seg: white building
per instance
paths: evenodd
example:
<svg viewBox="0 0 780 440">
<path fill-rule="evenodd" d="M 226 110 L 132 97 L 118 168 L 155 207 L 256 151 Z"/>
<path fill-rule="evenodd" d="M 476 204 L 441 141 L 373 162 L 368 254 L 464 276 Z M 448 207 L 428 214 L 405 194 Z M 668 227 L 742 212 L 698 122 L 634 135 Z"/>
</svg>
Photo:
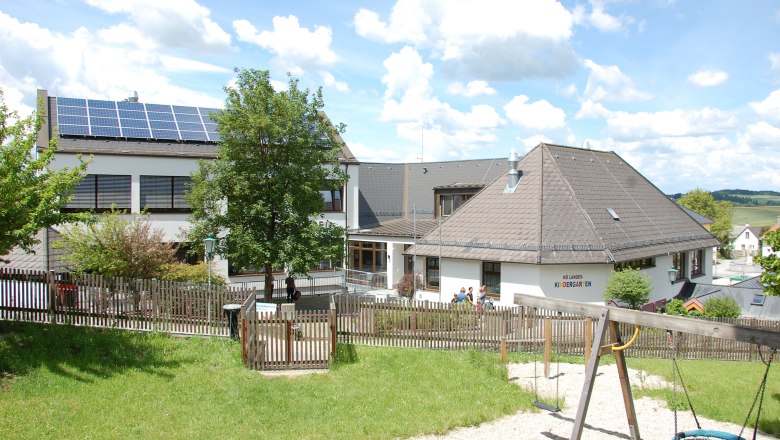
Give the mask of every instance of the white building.
<svg viewBox="0 0 780 440">
<path fill-rule="evenodd" d="M 216 123 L 208 116 L 217 109 L 137 102 L 137 97 L 124 101 L 111 101 L 48 96 L 47 90 L 38 90 L 38 99 L 44 103 L 43 114 L 44 124 L 40 131 L 37 144 L 39 149 L 46 148 L 53 137 L 59 135 L 58 146 L 52 165 L 54 169 L 78 164 L 77 155 L 92 156 L 85 179 L 79 186 L 73 199 L 63 210 L 105 212 L 113 207 L 136 214 L 144 209 L 150 213 L 153 227 L 164 230 L 166 240 L 172 243 L 181 243 L 191 210 L 183 196 L 192 175 L 198 168 L 198 160 L 216 158 L 218 136 Z M 345 228 L 355 228 L 358 222 L 357 189 L 360 165 L 341 139 L 337 139 L 344 145 L 340 157 L 340 166 L 349 175 L 349 180 L 341 190 L 323 191 L 325 209 L 319 221 L 329 221 Z M 51 257 L 52 251 L 50 245 L 37 246 L 35 256 L 22 256 L 17 249 L 13 253 L 25 267 L 45 270 L 61 268 L 59 260 Z M 233 271 L 226 260 L 215 260 L 212 267 L 233 282 L 262 279 L 262 274 Z M 45 231 L 41 236 L 55 235 L 57 231 Z"/>
</svg>

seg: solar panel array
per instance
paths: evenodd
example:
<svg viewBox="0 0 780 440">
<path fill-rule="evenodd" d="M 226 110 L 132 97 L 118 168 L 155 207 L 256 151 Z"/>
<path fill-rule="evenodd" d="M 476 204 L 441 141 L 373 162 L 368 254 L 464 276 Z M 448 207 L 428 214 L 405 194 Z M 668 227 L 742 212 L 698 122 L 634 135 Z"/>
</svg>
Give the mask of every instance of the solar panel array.
<svg viewBox="0 0 780 440">
<path fill-rule="evenodd" d="M 124 101 L 114 101 L 68 98 L 57 98 L 57 116 L 60 135 L 67 135 L 169 140 L 198 141 L 220 141 L 216 122 L 208 115 L 218 112 L 220 109 L 171 105 L 152 104 Z"/>
</svg>

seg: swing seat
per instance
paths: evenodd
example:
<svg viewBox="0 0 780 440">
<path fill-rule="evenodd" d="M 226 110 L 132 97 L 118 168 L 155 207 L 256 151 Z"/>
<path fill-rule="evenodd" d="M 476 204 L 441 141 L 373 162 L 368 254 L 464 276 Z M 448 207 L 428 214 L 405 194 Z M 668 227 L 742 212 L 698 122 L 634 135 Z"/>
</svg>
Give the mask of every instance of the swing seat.
<svg viewBox="0 0 780 440">
<path fill-rule="evenodd" d="M 551 412 L 559 412 L 560 408 L 557 406 L 553 406 L 542 402 L 536 401 L 535 401 L 531 404 L 535 407 Z"/>
<path fill-rule="evenodd" d="M 738 435 L 733 434 L 721 431 L 696 429 L 698 430 L 691 430 L 678 433 L 672 440 L 675 440 L 687 438 L 712 438 L 726 440 L 745 440 L 744 438 Z"/>
</svg>

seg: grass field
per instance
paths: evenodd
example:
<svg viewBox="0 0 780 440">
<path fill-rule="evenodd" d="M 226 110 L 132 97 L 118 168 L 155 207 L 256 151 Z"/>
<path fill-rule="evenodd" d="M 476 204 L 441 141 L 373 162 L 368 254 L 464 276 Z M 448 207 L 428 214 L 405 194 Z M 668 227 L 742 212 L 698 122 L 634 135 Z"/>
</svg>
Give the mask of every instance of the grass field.
<svg viewBox="0 0 780 440">
<path fill-rule="evenodd" d="M 780 213 L 780 206 L 763 206 L 759 207 L 745 206 L 735 206 L 734 214 L 732 222 L 735 225 L 742 225 L 749 224 L 752 226 L 771 226 L 775 224 Z"/>
<path fill-rule="evenodd" d="M 159 334 L 15 323 L 0 321 L 0 439 L 78 438 L 111 439 L 276 438 L 337 439 L 394 439 L 429 433 L 442 433 L 458 426 L 471 426 L 531 407 L 533 395 L 509 383 L 506 371 L 497 353 L 469 351 L 441 351 L 382 348 L 340 345 L 338 359 L 328 374 L 289 378 L 269 378 L 242 366 L 238 342 L 213 338 L 174 338 Z M 698 361 L 684 361 L 681 366 L 698 413 L 707 417 L 742 424 L 760 379 L 761 363 Z M 762 429 L 780 436 L 780 382 L 777 370 L 770 378 L 764 404 Z M 629 366 L 671 377 L 670 360 L 629 359 Z M 652 391 L 653 395 L 671 402 L 671 390 Z M 513 354 L 513 360 L 534 360 L 534 356 Z"/>
</svg>

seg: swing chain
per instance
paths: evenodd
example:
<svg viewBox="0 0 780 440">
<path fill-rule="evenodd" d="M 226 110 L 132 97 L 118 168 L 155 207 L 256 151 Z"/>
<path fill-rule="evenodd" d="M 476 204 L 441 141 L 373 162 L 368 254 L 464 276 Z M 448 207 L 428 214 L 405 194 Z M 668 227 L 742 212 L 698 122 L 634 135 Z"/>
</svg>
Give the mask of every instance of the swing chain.
<svg viewBox="0 0 780 440">
<path fill-rule="evenodd" d="M 753 435 L 753 440 L 757 439 L 756 438 L 760 415 L 761 412 L 766 384 L 770 367 L 777 349 L 776 347 L 772 347 L 769 352 L 769 356 L 766 362 L 764 360 L 759 347 L 759 355 L 762 361 L 766 366 L 766 368 L 761 382 L 758 388 L 756 395 L 740 431 L 739 436 L 741 437 L 744 430 L 749 422 L 750 417 L 757 403 L 758 403 L 758 409 L 756 414 L 756 418 Z"/>
</svg>

